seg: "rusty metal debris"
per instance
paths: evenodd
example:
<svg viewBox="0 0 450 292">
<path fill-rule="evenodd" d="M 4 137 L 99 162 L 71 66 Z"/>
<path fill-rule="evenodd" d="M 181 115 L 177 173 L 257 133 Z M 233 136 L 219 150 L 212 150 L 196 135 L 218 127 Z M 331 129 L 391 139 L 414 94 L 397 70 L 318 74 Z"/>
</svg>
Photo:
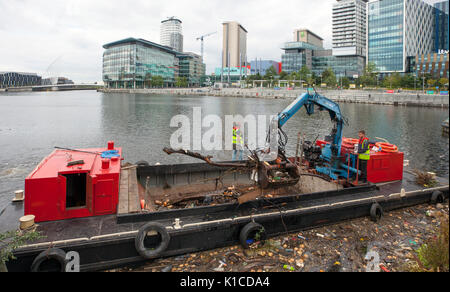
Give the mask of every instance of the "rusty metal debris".
<svg viewBox="0 0 450 292">
<path fill-rule="evenodd" d="M 253 170 L 257 178 L 257 182 L 262 189 L 285 187 L 286 186 L 295 185 L 299 180 L 300 176 L 297 165 L 289 160 L 284 155 L 280 153 L 277 159 L 274 162 L 260 161 L 256 151 L 250 151 L 249 159 L 244 162 L 236 163 L 228 163 L 230 162 L 218 163 L 212 161 L 213 156 L 205 156 L 198 153 L 183 149 L 175 150 L 167 147 L 162 150 L 169 155 L 176 153 L 185 155 L 202 160 L 213 166 L 222 167 L 244 168 L 249 170 Z"/>
<path fill-rule="evenodd" d="M 187 150 L 179 149 L 180 150 L 175 150 L 171 148 L 164 148 L 163 151 L 169 155 L 176 153 L 185 155 L 202 160 L 206 162 L 211 165 L 221 167 L 235 167 L 248 168 L 250 167 L 248 163 L 218 163 L 214 162 L 210 159 L 214 158 L 211 156 L 204 156 L 198 153 Z"/>
</svg>

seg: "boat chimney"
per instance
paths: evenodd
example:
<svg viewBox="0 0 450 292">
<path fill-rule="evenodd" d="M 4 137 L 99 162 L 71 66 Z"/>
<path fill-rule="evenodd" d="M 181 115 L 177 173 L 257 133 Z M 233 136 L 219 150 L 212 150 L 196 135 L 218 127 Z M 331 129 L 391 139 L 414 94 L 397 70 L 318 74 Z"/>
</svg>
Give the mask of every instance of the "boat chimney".
<svg viewBox="0 0 450 292">
<path fill-rule="evenodd" d="M 110 163 L 109 159 L 102 159 L 102 169 L 108 169 L 110 165 Z"/>
<path fill-rule="evenodd" d="M 108 148 L 106 149 L 110 150 L 114 150 L 114 141 L 108 141 Z"/>
</svg>

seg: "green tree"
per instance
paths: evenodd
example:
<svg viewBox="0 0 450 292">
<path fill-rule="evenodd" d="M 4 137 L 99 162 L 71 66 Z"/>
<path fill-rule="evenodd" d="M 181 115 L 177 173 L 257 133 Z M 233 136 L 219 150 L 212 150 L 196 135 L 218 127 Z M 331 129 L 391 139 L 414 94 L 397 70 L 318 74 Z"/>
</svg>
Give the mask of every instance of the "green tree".
<svg viewBox="0 0 450 292">
<path fill-rule="evenodd" d="M 277 74 L 277 73 L 274 67 L 272 65 L 270 68 L 266 70 L 265 77 L 266 78 L 273 79 Z"/>
<path fill-rule="evenodd" d="M 282 80 L 287 80 L 287 79 L 289 75 L 289 74 L 284 71 L 281 71 L 279 75 L 281 81 Z"/>
<path fill-rule="evenodd" d="M 152 76 L 150 72 L 146 72 L 145 76 L 144 77 L 144 86 L 147 87 L 151 87 L 151 82 Z"/>
<path fill-rule="evenodd" d="M 186 77 L 179 77 L 179 75 L 176 79 L 175 84 L 176 87 L 188 87 L 188 81 Z"/>
<path fill-rule="evenodd" d="M 428 87 L 434 87 L 436 84 L 436 80 L 432 79 L 429 79 L 425 82 L 427 82 Z"/>
<path fill-rule="evenodd" d="M 268 81 L 268 85 L 269 83 L 271 87 L 272 85 L 272 83 L 275 78 L 276 78 L 277 74 L 277 73 L 274 67 L 272 65 L 270 68 L 266 70 L 266 72 L 264 76 L 264 79 Z"/>
<path fill-rule="evenodd" d="M 384 78 L 383 83 L 382 83 L 384 87 L 392 89 L 394 88 L 398 88 L 401 86 L 401 82 L 402 78 L 398 72 L 396 72 L 394 73 L 389 75 Z"/>
<path fill-rule="evenodd" d="M 0 272 L 6 271 L 5 263 L 11 259 L 15 259 L 13 252 L 14 250 L 27 243 L 29 243 L 42 238 L 39 232 L 33 230 L 25 231 L 18 230 L 16 231 L 9 231 L 5 233 L 0 233 Z"/>
<path fill-rule="evenodd" d="M 311 75 L 311 71 L 309 69 L 306 65 L 303 65 L 299 71 L 298 73 L 298 77 L 303 81 L 309 83 L 308 81 L 308 77 Z"/>
<path fill-rule="evenodd" d="M 375 63 L 371 62 L 369 62 L 365 68 L 362 76 L 359 77 L 360 80 L 358 81 L 364 86 L 375 86 L 377 83 L 377 79 L 376 81 L 377 75 L 376 71 L 375 73 L 376 67 Z"/>
<path fill-rule="evenodd" d="M 256 74 L 252 75 L 248 75 L 246 79 L 245 80 L 248 86 L 249 85 L 253 85 L 253 81 L 258 80 L 262 80 L 262 77 L 259 72 Z"/>
<path fill-rule="evenodd" d="M 444 78 L 440 78 L 438 81 L 440 88 L 444 88 L 447 87 L 448 89 L 449 79 L 445 78 Z"/>
<path fill-rule="evenodd" d="M 322 79 L 324 83 L 326 83 L 328 87 L 335 87 L 336 85 L 336 77 L 332 69 L 330 67 L 323 71 L 322 75 Z"/>
<path fill-rule="evenodd" d="M 298 74 L 299 73 L 294 71 L 290 73 L 289 76 L 288 80 L 299 80 Z"/>
<path fill-rule="evenodd" d="M 152 85 L 158 87 L 162 87 L 164 84 L 164 80 L 162 76 L 152 76 L 151 81 Z"/>
<path fill-rule="evenodd" d="M 401 75 L 400 83 L 400 87 L 405 88 L 414 88 L 414 75 L 410 74 L 406 74 L 402 76 Z"/>
<path fill-rule="evenodd" d="M 348 77 L 344 76 L 341 81 L 342 83 L 342 87 L 348 89 L 350 85 L 350 81 Z"/>
</svg>

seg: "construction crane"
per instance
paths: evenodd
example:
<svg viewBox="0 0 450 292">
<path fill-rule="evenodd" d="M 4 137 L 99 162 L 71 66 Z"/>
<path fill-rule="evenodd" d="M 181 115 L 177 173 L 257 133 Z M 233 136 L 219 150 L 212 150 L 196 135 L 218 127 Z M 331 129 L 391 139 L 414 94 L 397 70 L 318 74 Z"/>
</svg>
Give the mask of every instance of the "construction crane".
<svg viewBox="0 0 450 292">
<path fill-rule="evenodd" d="M 201 36 L 196 39 L 197 40 L 201 40 L 201 55 L 203 61 L 204 53 L 204 38 L 212 35 L 218 32 L 211 32 L 213 33 L 209 33 Z"/>
</svg>

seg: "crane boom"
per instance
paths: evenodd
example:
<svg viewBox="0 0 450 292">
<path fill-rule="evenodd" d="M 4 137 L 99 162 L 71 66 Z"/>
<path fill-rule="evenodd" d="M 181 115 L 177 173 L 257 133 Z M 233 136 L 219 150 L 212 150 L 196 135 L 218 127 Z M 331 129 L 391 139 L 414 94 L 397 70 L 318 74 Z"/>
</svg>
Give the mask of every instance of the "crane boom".
<svg viewBox="0 0 450 292">
<path fill-rule="evenodd" d="M 203 61 L 204 53 L 204 38 L 212 35 L 218 32 L 213 32 L 211 33 L 210 33 L 203 35 L 199 37 L 198 36 L 196 40 L 201 40 L 201 55 Z"/>
<path fill-rule="evenodd" d="M 341 148 L 343 136 L 343 129 L 345 120 L 341 113 L 339 105 L 326 97 L 320 95 L 316 92 L 313 93 L 307 92 L 298 97 L 288 106 L 284 110 L 278 114 L 278 124 L 279 130 L 291 118 L 304 106 L 308 115 L 313 115 L 316 107 L 320 111 L 327 110 L 331 119 L 335 124 L 327 143 L 322 147 L 320 157 L 323 161 L 322 165 L 316 167 L 316 171 L 326 175 L 333 179 L 337 179 L 340 177 L 348 177 L 349 173 L 357 173 L 359 171 L 342 163 L 341 158 Z"/>
<path fill-rule="evenodd" d="M 287 107 L 280 113 L 278 115 L 278 125 L 280 128 L 293 116 L 304 106 L 308 115 L 314 114 L 314 106 L 318 106 L 320 110 L 327 110 L 329 114 L 332 121 L 336 122 L 336 130 L 333 136 L 333 148 L 335 148 L 338 156 L 340 155 L 340 151 L 341 147 L 343 126 L 344 120 L 342 115 L 338 104 L 327 98 L 316 93 L 312 94 L 306 92 L 298 97 Z"/>
</svg>

